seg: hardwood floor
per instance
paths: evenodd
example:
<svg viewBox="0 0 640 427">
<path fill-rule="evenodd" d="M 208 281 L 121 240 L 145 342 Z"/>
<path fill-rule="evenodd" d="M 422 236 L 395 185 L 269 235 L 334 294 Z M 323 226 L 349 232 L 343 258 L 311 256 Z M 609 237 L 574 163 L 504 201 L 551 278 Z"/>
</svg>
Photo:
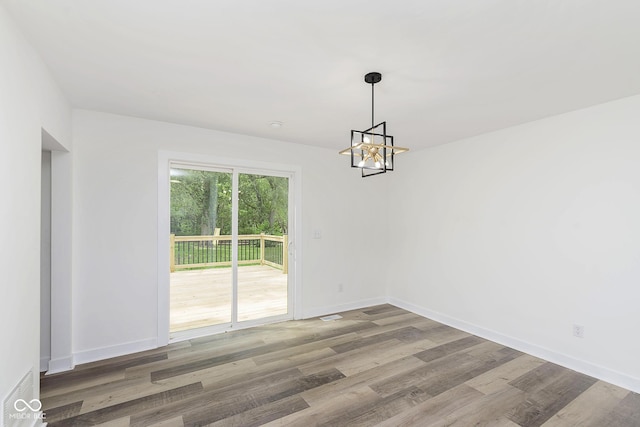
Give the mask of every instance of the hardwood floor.
<svg viewBox="0 0 640 427">
<path fill-rule="evenodd" d="M 610 426 L 640 426 L 640 395 L 388 305 L 341 313 L 342 319 L 327 322 L 317 319 L 291 321 L 181 342 L 159 349 L 79 366 L 71 372 L 41 377 L 41 399 L 49 426 L 72 426 L 105 425 L 112 426 L 288 426 L 453 426 L 548 427 L 571 426 L 597 427 Z"/>
</svg>

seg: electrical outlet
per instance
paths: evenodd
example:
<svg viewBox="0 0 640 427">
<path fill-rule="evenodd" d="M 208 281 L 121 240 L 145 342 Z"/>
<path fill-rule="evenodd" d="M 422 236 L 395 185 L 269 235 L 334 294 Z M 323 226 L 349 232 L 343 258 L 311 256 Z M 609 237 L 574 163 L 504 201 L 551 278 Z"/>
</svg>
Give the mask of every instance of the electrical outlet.
<svg viewBox="0 0 640 427">
<path fill-rule="evenodd" d="M 573 326 L 573 336 L 580 338 L 584 338 L 584 326 L 575 324 Z"/>
</svg>

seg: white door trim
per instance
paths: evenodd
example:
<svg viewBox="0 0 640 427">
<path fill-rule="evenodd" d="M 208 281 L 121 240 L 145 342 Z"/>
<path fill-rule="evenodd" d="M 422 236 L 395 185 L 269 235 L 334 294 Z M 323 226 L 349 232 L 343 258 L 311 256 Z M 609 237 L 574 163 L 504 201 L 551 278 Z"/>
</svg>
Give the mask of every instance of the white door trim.
<svg viewBox="0 0 640 427">
<path fill-rule="evenodd" d="M 158 288 L 157 301 L 158 312 L 157 335 L 158 346 L 168 345 L 169 341 L 169 318 L 170 300 L 169 265 L 169 246 L 170 220 L 170 163 L 177 163 L 207 167 L 233 168 L 240 173 L 250 173 L 254 174 L 262 172 L 266 174 L 285 176 L 289 177 L 290 186 L 289 197 L 290 224 L 289 229 L 294 238 L 290 240 L 289 253 L 289 278 L 290 288 L 289 297 L 293 305 L 293 318 L 298 320 L 301 316 L 302 288 L 301 277 L 302 261 L 301 244 L 296 244 L 296 240 L 302 236 L 301 209 L 301 201 L 302 191 L 300 166 L 252 161 L 244 159 L 232 159 L 194 153 L 175 152 L 159 150 L 158 155 L 158 182 L 157 275 Z"/>
</svg>

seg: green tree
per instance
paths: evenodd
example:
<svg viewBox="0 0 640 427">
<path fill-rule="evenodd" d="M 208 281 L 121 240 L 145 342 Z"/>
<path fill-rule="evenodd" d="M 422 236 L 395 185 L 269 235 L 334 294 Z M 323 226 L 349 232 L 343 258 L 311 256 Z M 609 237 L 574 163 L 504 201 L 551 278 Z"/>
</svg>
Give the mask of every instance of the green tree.
<svg viewBox="0 0 640 427">
<path fill-rule="evenodd" d="M 220 235 L 231 235 L 231 173 L 192 170 L 173 168 L 171 176 L 171 232 L 177 235 L 205 235 L 212 234 L 216 228 L 220 228 Z M 288 230 L 288 178 L 247 174 L 239 174 L 239 234 L 255 234 L 262 233 L 278 235 L 286 234 Z"/>
<path fill-rule="evenodd" d="M 239 180 L 240 201 L 239 206 L 239 234 L 261 233 L 277 235 L 287 234 L 288 230 L 288 179 L 281 177 L 241 174 Z"/>
</svg>

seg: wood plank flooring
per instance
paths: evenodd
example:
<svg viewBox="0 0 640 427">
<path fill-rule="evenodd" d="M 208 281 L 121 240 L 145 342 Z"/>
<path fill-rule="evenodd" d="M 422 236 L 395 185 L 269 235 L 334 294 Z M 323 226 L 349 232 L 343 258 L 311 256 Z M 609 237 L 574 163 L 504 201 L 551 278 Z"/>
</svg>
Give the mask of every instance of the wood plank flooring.
<svg viewBox="0 0 640 427">
<path fill-rule="evenodd" d="M 231 322 L 231 307 L 232 297 L 231 278 L 232 270 L 230 267 L 177 271 L 170 274 L 170 329 L 172 333 L 191 329 Z M 238 267 L 238 320 L 242 321 L 265 318 L 271 316 L 287 314 L 287 275 L 275 268 L 263 265 L 254 265 Z"/>
<path fill-rule="evenodd" d="M 640 395 L 520 352 L 421 317 L 388 304 L 342 313 L 343 319 L 326 322 L 316 319 L 284 322 L 181 342 L 159 349 L 79 366 L 72 372 L 41 377 L 41 399 L 49 426 L 259 426 L 434 426 L 565 427 L 640 426 Z"/>
</svg>

